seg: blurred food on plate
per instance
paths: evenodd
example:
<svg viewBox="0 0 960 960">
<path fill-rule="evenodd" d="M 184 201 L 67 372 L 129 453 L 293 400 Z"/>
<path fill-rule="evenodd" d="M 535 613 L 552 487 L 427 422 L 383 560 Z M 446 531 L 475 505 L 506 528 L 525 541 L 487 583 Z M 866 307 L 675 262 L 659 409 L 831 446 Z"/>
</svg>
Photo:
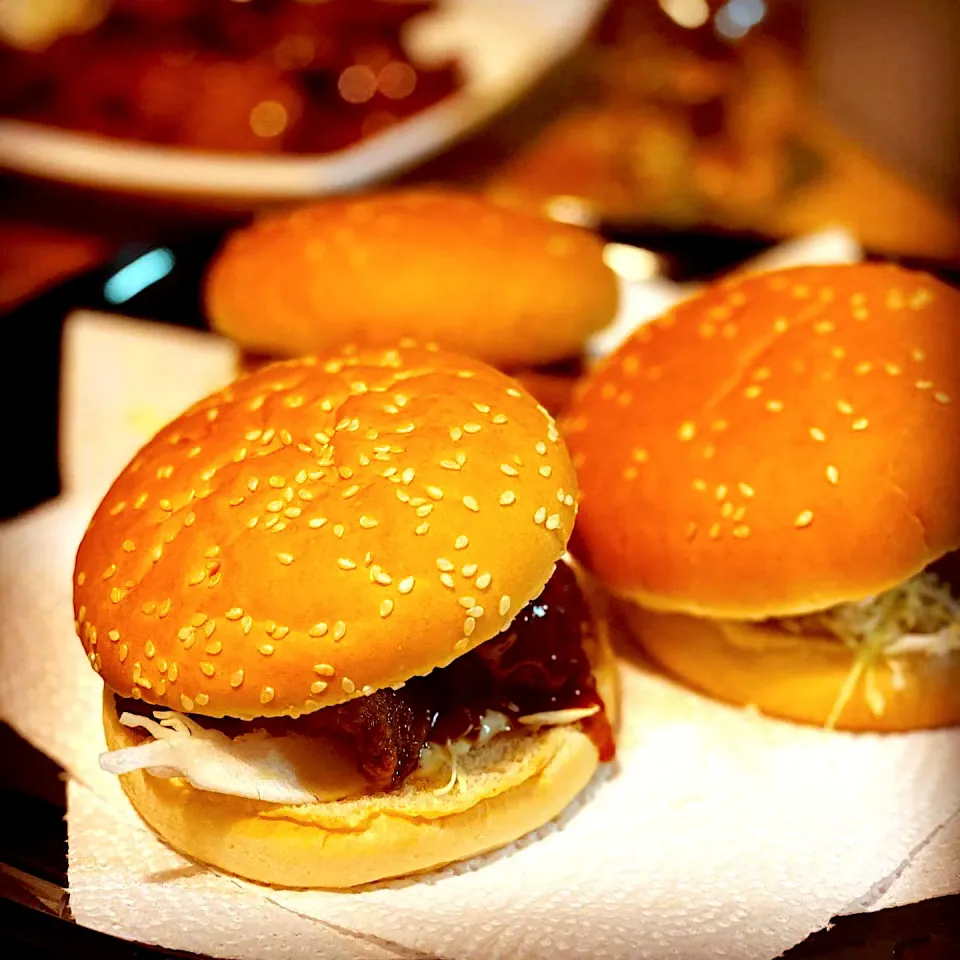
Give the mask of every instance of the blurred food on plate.
<svg viewBox="0 0 960 960">
<path fill-rule="evenodd" d="M 14 5 L 0 19 L 0 32 L 7 43 L 0 48 L 0 115 L 110 137 L 213 151 L 252 153 L 328 153 L 361 141 L 440 101 L 459 87 L 455 63 L 415 64 L 407 54 L 402 33 L 411 19 L 436 7 L 434 0 L 255 0 L 241 3 L 234 0 L 115 0 L 111 3 Z"/>
</svg>

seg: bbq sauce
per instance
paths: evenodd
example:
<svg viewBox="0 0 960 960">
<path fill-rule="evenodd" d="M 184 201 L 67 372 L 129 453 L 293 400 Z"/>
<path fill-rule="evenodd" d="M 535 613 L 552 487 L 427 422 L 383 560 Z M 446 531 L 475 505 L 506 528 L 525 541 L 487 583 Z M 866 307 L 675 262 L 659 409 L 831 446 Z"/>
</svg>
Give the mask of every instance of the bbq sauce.
<svg viewBox="0 0 960 960">
<path fill-rule="evenodd" d="M 508 716 L 515 727 L 519 717 L 548 711 L 600 707 L 594 717 L 603 721 L 587 725 L 603 760 L 613 759 L 613 740 L 596 687 L 584 643 L 592 639 L 593 620 L 571 567 L 561 562 L 540 595 L 522 610 L 506 631 L 443 668 L 408 682 L 404 690 L 423 697 L 430 706 L 429 742 L 438 743 L 477 736 L 484 715 L 489 709 Z"/>
<path fill-rule="evenodd" d="M 235 737 L 261 728 L 275 735 L 336 733 L 353 746 L 359 766 L 374 786 L 384 789 L 399 786 L 416 768 L 420 750 L 425 744 L 477 738 L 484 715 L 491 710 L 508 716 L 514 729 L 524 729 L 518 718 L 547 711 L 599 707 L 596 713 L 580 722 L 584 731 L 591 737 L 603 762 L 613 759 L 615 750 L 612 730 L 594 680 L 585 645 L 592 640 L 593 620 L 572 568 L 561 562 L 540 595 L 521 611 L 507 630 L 446 666 L 421 677 L 414 677 L 398 690 L 386 689 L 298 718 L 263 718 L 250 721 L 191 715 L 197 723 Z M 148 716 L 157 708 L 140 700 L 117 697 L 118 710 Z"/>
</svg>

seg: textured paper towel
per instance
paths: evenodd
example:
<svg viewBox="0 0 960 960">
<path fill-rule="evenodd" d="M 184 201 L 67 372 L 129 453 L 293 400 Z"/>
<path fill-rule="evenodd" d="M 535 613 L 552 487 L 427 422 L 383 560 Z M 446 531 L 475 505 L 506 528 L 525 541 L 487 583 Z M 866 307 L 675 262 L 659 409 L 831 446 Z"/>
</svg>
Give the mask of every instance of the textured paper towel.
<svg viewBox="0 0 960 960">
<path fill-rule="evenodd" d="M 163 846 L 137 821 L 114 781 L 95 766 L 100 747 L 98 682 L 76 650 L 69 610 L 69 535 L 78 536 L 83 524 L 71 516 L 85 505 L 68 501 L 2 531 L 3 581 L 19 593 L 18 608 L 0 607 L 5 650 L 18 649 L 18 661 L 0 664 L 0 678 L 30 665 L 30 683 L 0 683 L 0 711 L 84 782 L 70 791 L 71 902 L 79 920 L 115 933 L 227 956 L 255 956 L 243 946 L 243 931 L 298 929 L 304 917 L 318 918 L 313 937 L 280 937 L 284 958 L 313 956 L 319 945 L 338 950 L 343 930 L 363 933 L 363 945 L 449 957 L 657 957 L 772 958 L 872 890 L 960 808 L 960 787 L 955 772 L 960 734 L 952 731 L 889 737 L 832 734 L 762 719 L 700 698 L 628 661 L 623 661 L 625 716 L 618 771 L 597 783 L 566 818 L 513 848 L 431 876 L 352 894 L 267 890 L 199 869 Z M 37 594 L 60 601 L 34 607 Z"/>
<path fill-rule="evenodd" d="M 618 771 L 599 780 L 563 819 L 509 849 L 427 877 L 351 894 L 270 891 L 199 868 L 165 848 L 135 817 L 114 780 L 98 770 L 100 686 L 73 635 L 70 587 L 73 554 L 91 511 L 113 475 L 154 428 L 149 418 L 175 412 L 230 375 L 220 343 L 165 330 L 163 367 L 142 358 L 156 358 L 159 344 L 99 318 L 83 317 L 68 324 L 70 370 L 68 450 L 97 449 L 98 455 L 70 462 L 70 495 L 0 529 L 0 715 L 57 760 L 78 781 L 69 787 L 70 899 L 78 920 L 118 935 L 221 956 L 294 958 L 323 956 L 564 957 L 773 957 L 842 911 L 897 903 L 899 887 L 912 899 L 953 889 L 949 842 L 960 800 L 956 771 L 960 736 L 954 731 L 891 737 L 854 737 L 792 727 L 704 700 L 629 662 L 623 664 L 626 711 Z M 139 364 L 136 378 L 120 378 L 101 366 L 104 356 L 120 366 Z M 191 369 L 190 376 L 170 383 L 163 371 Z M 926 865 L 922 878 L 904 866 L 914 858 Z M 101 429 L 108 414 L 120 424 L 120 431 Z M 100 350 L 81 349 L 90 336 L 100 338 Z M 195 355 L 211 349 L 205 363 Z"/>
</svg>

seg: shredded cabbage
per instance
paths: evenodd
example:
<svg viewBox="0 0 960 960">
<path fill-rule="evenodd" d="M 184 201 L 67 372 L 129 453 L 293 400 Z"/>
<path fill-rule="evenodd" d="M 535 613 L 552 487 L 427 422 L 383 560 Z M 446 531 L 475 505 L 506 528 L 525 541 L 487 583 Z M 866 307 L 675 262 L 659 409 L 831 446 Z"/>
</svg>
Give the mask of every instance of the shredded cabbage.
<svg viewBox="0 0 960 960">
<path fill-rule="evenodd" d="M 155 711 L 156 720 L 127 713 L 121 715 L 120 722 L 127 727 L 142 727 L 156 739 L 140 745 L 104 753 L 100 757 L 100 767 L 109 773 L 121 774 L 141 769 L 161 778 L 182 777 L 198 789 L 276 803 L 296 804 L 317 802 L 317 796 L 302 785 L 293 759 L 288 750 L 291 738 L 271 737 L 264 732 L 253 732 L 232 740 L 220 731 L 203 728 L 187 716 L 170 711 Z"/>
<path fill-rule="evenodd" d="M 945 656 L 960 649 L 960 601 L 952 595 L 950 588 L 933 573 L 923 572 L 884 592 L 861 600 L 838 605 L 818 613 L 775 621 L 779 626 L 795 635 L 831 635 L 843 642 L 855 655 L 854 663 L 844 683 L 827 723 L 828 728 L 834 726 L 859 682 L 863 678 L 865 698 L 872 713 L 878 717 L 886 709 L 886 701 L 877 684 L 876 669 L 882 663 L 891 670 L 893 690 L 901 690 L 906 686 L 902 658 L 912 655 Z"/>
</svg>

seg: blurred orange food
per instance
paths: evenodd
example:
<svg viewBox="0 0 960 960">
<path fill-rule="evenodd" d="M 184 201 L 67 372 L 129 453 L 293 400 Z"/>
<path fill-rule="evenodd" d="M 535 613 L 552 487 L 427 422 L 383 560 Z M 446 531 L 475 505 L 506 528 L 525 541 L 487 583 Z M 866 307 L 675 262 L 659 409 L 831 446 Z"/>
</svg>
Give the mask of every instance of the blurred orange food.
<svg viewBox="0 0 960 960">
<path fill-rule="evenodd" d="M 106 136 L 209 150 L 249 153 L 325 153 L 353 144 L 443 99 L 458 87 L 458 72 L 453 63 L 413 64 L 404 49 L 402 32 L 412 17 L 432 10 L 434 0 L 327 0 L 321 4 L 291 0 L 154 0 L 115 0 L 105 20 L 86 32 L 61 36 L 40 51 L 0 47 L 0 114 Z"/>
</svg>

